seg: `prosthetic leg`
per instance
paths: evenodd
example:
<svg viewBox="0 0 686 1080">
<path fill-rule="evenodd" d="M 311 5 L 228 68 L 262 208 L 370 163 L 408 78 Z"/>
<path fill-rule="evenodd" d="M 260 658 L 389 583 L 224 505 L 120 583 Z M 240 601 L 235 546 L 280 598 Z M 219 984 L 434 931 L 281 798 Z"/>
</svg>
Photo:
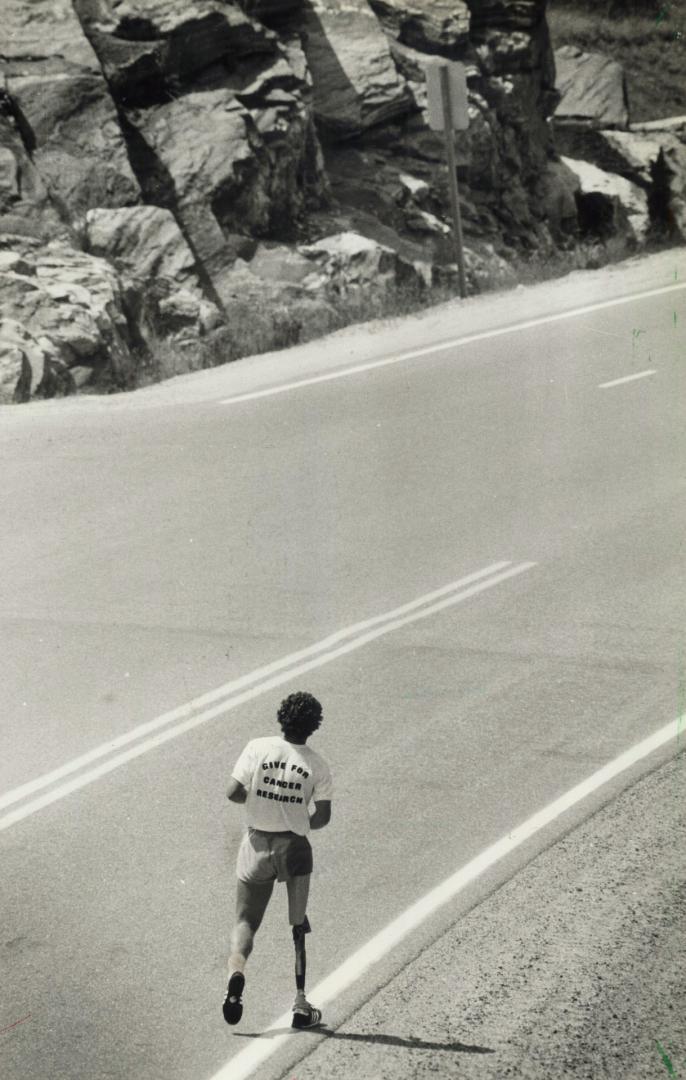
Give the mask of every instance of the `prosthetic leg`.
<svg viewBox="0 0 686 1080">
<path fill-rule="evenodd" d="M 295 965 L 296 999 L 293 1011 L 292 1027 L 299 1029 L 314 1027 L 321 1023 L 322 1016 L 321 1011 L 310 1005 L 305 996 L 306 956 L 305 935 L 312 931 L 306 915 L 303 922 L 292 927 L 292 931 L 295 950 Z"/>
</svg>

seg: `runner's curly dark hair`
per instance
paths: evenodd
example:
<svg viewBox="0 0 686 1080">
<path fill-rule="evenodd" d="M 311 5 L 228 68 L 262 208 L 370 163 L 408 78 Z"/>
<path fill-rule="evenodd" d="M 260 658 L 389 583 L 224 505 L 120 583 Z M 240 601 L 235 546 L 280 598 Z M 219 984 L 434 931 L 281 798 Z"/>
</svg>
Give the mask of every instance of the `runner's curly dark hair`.
<svg viewBox="0 0 686 1080">
<path fill-rule="evenodd" d="M 299 691 L 291 694 L 282 701 L 277 712 L 277 719 L 285 736 L 294 736 L 298 738 L 307 738 L 318 729 L 322 721 L 322 707 L 319 701 L 312 695 L 306 692 Z"/>
</svg>

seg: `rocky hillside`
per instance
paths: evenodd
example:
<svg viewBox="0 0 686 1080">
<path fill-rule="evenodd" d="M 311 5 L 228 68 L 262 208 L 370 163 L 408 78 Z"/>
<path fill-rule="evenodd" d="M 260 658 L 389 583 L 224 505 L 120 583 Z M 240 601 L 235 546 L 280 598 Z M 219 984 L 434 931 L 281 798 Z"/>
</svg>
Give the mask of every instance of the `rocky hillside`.
<svg viewBox="0 0 686 1080">
<path fill-rule="evenodd" d="M 351 319 L 401 306 L 454 276 L 442 139 L 427 128 L 424 64 L 439 55 L 468 65 L 470 128 L 458 141 L 469 288 L 506 278 L 515 253 L 551 252 L 577 237 L 579 177 L 557 157 L 549 119 L 556 108 L 555 67 L 542 0 L 241 0 L 11 0 L 4 0 L 5 43 L 0 54 L 0 399 L 21 401 L 90 386 L 113 389 L 316 336 Z"/>
</svg>

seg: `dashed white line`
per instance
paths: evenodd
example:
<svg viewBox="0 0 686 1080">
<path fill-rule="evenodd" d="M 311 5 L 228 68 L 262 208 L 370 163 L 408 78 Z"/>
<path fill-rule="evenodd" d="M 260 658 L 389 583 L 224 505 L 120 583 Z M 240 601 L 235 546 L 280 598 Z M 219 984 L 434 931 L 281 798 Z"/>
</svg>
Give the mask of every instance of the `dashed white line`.
<svg viewBox="0 0 686 1080">
<path fill-rule="evenodd" d="M 668 293 L 686 288 L 686 283 L 679 283 L 581 307 L 568 311 L 525 321 L 455 339 L 388 357 L 363 363 L 328 373 L 310 377 L 263 389 L 237 395 L 219 400 L 218 405 L 232 405 L 284 393 L 293 390 L 362 373 L 366 371 L 420 358 L 440 352 L 463 347 L 469 344 L 506 335 L 609 308 Z"/>
<path fill-rule="evenodd" d="M 97 780 L 115 769 L 174 738 L 275 688 L 307 672 L 324 665 L 400 628 L 462 602 L 536 566 L 530 561 L 514 565 L 506 561 L 492 564 L 392 610 L 338 631 L 317 643 L 256 670 L 160 716 L 84 754 L 53 771 L 8 792 L 0 798 L 0 808 L 14 805 L 74 773 L 79 775 L 24 803 L 0 818 L 0 832 L 44 808 Z M 102 758 L 107 759 L 85 773 L 80 770 Z M 126 745 L 130 749 L 114 753 Z"/>
<path fill-rule="evenodd" d="M 614 387 L 640 379 L 656 374 L 656 369 L 646 369 L 646 370 L 616 379 L 600 384 L 598 388 L 604 389 Z"/>
<path fill-rule="evenodd" d="M 336 998 L 434 913 L 524 842 L 623 772 L 682 733 L 686 716 L 680 716 L 623 753 L 516 827 L 409 907 L 308 993 L 319 1008 Z M 269 1058 L 297 1034 L 290 1031 L 275 1035 L 268 1033 L 290 1026 L 291 1013 L 279 1017 L 264 1033 L 268 1037 L 262 1041 L 258 1040 L 232 1057 L 210 1080 L 246 1080 Z"/>
</svg>

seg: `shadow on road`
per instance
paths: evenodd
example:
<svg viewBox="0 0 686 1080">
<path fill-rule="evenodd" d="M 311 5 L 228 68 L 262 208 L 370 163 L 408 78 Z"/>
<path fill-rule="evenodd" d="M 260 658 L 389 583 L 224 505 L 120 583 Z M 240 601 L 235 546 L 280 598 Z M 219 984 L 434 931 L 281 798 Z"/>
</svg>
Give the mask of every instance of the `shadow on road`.
<svg viewBox="0 0 686 1080">
<path fill-rule="evenodd" d="M 465 1044 L 459 1041 L 445 1042 L 429 1041 L 418 1038 L 410 1038 L 406 1039 L 398 1036 L 381 1033 L 373 1034 L 367 1034 L 359 1032 L 345 1032 L 333 1031 L 325 1027 L 296 1031 L 290 1028 L 273 1029 L 263 1032 L 233 1032 L 237 1036 L 249 1038 L 269 1038 L 288 1033 L 300 1036 L 304 1034 L 325 1036 L 330 1039 L 337 1039 L 350 1041 L 401 1047 L 408 1049 L 414 1049 L 479 1054 L 490 1054 L 495 1053 L 495 1049 L 474 1045 Z"/>
</svg>

